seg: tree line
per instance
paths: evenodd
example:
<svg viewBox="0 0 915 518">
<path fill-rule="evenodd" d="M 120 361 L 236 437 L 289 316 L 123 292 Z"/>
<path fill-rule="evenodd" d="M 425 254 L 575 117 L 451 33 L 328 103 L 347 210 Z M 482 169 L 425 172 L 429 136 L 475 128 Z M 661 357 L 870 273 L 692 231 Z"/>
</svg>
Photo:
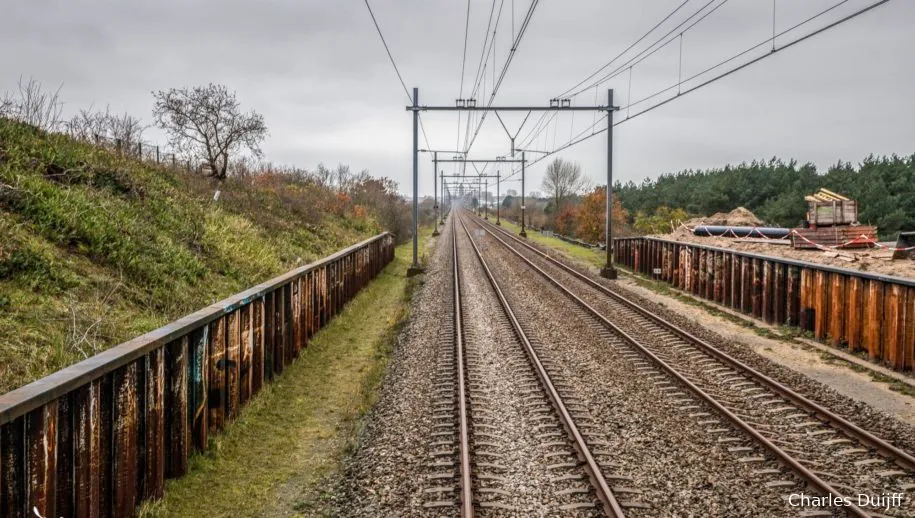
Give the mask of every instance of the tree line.
<svg viewBox="0 0 915 518">
<path fill-rule="evenodd" d="M 915 230 L 915 156 L 868 156 L 857 165 L 841 161 L 821 172 L 811 163 L 801 165 L 794 160 L 786 161 L 776 158 L 766 161 L 760 160 L 706 170 L 688 170 L 662 175 L 655 180 L 647 179 L 640 183 L 615 184 L 614 189 L 633 223 L 678 209 L 682 211 L 679 215 L 709 215 L 719 212 L 727 212 L 739 206 L 748 208 L 767 224 L 788 227 L 798 226 L 804 220 L 807 208 L 804 197 L 823 187 L 858 201 L 860 223 L 877 226 L 881 239 L 894 239 L 899 230 Z"/>
</svg>

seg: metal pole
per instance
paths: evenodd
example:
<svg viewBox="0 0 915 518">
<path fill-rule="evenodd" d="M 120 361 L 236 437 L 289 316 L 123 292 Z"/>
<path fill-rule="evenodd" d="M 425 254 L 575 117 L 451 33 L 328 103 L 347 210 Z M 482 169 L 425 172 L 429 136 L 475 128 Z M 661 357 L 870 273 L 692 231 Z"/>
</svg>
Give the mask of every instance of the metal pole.
<svg viewBox="0 0 915 518">
<path fill-rule="evenodd" d="M 442 202 L 444 206 L 445 200 L 445 193 L 446 191 L 444 175 L 444 171 L 443 170 L 440 172 L 442 184 L 441 190 L 442 189 L 441 196 Z M 444 225 L 444 207 L 440 212 L 440 224 Z M 449 191 L 448 205 L 450 211 L 450 193 Z"/>
<path fill-rule="evenodd" d="M 612 210 L 613 162 L 613 89 L 608 89 L 608 97 L 607 116 L 608 120 L 607 139 L 607 172 L 606 205 L 605 244 L 606 254 L 606 264 L 601 270 L 601 276 L 608 279 L 616 279 L 618 274 L 613 265 L 612 256 Z"/>
<path fill-rule="evenodd" d="M 497 195 L 496 204 L 497 202 L 496 209 L 497 209 L 496 214 L 497 216 L 496 225 L 499 226 L 501 225 L 500 220 L 500 207 L 501 203 L 500 188 L 500 171 L 497 170 Z"/>
<path fill-rule="evenodd" d="M 434 228 L 433 236 L 439 236 L 438 226 L 439 216 L 438 212 L 439 208 L 438 195 L 438 184 L 437 151 L 433 152 L 434 170 L 433 168 L 434 186 L 434 195 L 433 218 L 435 227 Z"/>
<path fill-rule="evenodd" d="M 526 163 L 525 152 L 522 152 L 521 173 L 522 171 L 521 182 L 521 230 L 519 234 L 522 237 L 528 237 L 525 228 L 525 169 Z"/>
<path fill-rule="evenodd" d="M 414 87 L 413 90 L 413 189 L 413 244 L 412 263 L 407 272 L 408 275 L 415 275 L 422 272 L 418 262 L 418 170 L 419 166 L 418 161 L 418 121 L 419 113 L 418 108 L 419 104 L 418 97 L 418 88 Z"/>
<path fill-rule="evenodd" d="M 486 177 L 484 185 L 485 185 L 484 190 L 483 196 L 485 197 L 485 202 L 486 204 L 484 210 L 484 219 L 488 220 L 489 210 L 489 202 L 488 198 L 489 194 L 488 189 L 488 177 Z"/>
</svg>

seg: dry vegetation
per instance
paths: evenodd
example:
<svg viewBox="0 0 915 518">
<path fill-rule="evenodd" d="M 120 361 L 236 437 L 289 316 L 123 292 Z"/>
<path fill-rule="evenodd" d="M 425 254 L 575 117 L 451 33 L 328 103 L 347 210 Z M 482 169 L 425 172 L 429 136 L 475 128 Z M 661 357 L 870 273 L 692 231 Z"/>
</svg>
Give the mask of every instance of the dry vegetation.
<svg viewBox="0 0 915 518">
<path fill-rule="evenodd" d="M 47 93 L 30 81 L 18 95 L 0 97 L 0 315 L 0 393 L 10 390 L 287 270 L 326 255 L 385 229 L 394 231 L 401 242 L 410 238 L 410 212 L 392 181 L 349 172 L 348 167 L 312 171 L 235 161 L 226 180 L 218 181 L 181 168 L 173 169 L 139 161 L 127 150 L 143 130 L 139 120 L 123 114 L 81 112 L 67 125 L 61 120 L 57 93 Z M 122 138 L 122 147 L 96 144 Z"/>
</svg>

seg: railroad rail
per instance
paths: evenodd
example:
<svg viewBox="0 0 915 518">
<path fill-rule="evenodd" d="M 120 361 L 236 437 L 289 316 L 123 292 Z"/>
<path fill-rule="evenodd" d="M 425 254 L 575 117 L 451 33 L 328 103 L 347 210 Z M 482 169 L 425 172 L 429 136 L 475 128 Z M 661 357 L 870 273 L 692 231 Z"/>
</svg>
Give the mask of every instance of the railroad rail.
<svg viewBox="0 0 915 518">
<path fill-rule="evenodd" d="M 487 410 L 483 410 L 485 398 L 480 392 L 466 386 L 466 382 L 485 384 L 493 380 L 478 378 L 481 374 L 480 359 L 472 361 L 475 343 L 484 338 L 479 335 L 471 335 L 469 344 L 465 338 L 463 306 L 481 302 L 466 300 L 461 288 L 462 283 L 468 282 L 461 273 L 462 268 L 477 267 L 485 274 L 486 285 L 497 300 L 510 331 L 514 338 L 511 348 L 521 358 L 518 364 L 525 373 L 513 376 L 509 384 L 525 383 L 519 379 L 529 376 L 531 385 L 541 396 L 530 395 L 528 399 L 542 397 L 551 409 L 538 417 L 538 429 L 550 428 L 549 422 L 555 418 L 568 437 L 571 448 L 567 454 L 555 450 L 559 443 L 551 442 L 552 456 L 572 455 L 572 462 L 553 465 L 569 472 L 554 480 L 578 480 L 579 476 L 571 474 L 581 469 L 589 481 L 604 516 L 623 518 L 624 513 L 586 440 L 576 423 L 575 413 L 566 405 L 534 344 L 527 335 L 469 231 L 458 214 L 453 214 L 450 228 L 454 315 L 454 355 L 456 379 L 456 418 L 458 426 L 459 488 L 461 516 L 472 517 L 476 507 L 512 509 L 512 505 L 504 505 L 479 497 L 474 497 L 475 491 L 488 491 L 480 486 L 486 480 L 503 478 L 486 473 L 484 469 L 495 467 L 488 459 L 474 460 L 475 456 L 502 455 L 486 448 L 495 445 L 480 439 L 473 440 L 476 435 L 493 437 L 495 430 L 485 421 Z M 459 257 L 458 239 L 465 235 L 475 261 L 475 265 L 463 264 Z M 581 503 L 566 503 L 565 512 L 572 513 L 576 510 L 588 510 L 594 504 Z M 488 488 L 489 494 L 503 492 L 497 489 Z M 568 490 L 567 496 L 577 494 L 578 490 Z M 447 502 L 434 502 L 435 507 Z M 471 476 L 472 468 L 479 470 Z"/>
<path fill-rule="evenodd" d="M 835 460 L 833 466 L 847 466 L 849 471 L 856 471 L 854 480 L 862 480 L 863 472 L 871 481 L 879 479 L 903 491 L 915 488 L 911 483 L 915 469 L 915 457 L 898 448 L 689 333 L 502 229 L 475 218 L 478 225 L 489 230 L 494 238 L 594 319 L 620 337 L 642 356 L 686 388 L 756 442 L 818 492 L 841 499 L 858 488 L 849 486 L 841 475 L 830 473 L 818 463 L 806 458 L 808 452 L 797 452 L 795 443 L 801 442 L 811 449 L 828 452 Z M 754 408 L 768 403 L 774 405 L 771 422 L 782 419 L 777 425 L 757 423 L 761 415 Z M 850 515 L 871 517 L 871 513 L 853 504 L 842 508 Z M 851 462 L 841 456 L 864 455 L 865 459 Z M 886 458 L 903 470 L 884 465 Z M 848 448 L 854 439 L 862 448 Z M 728 398 L 733 391 L 740 394 L 737 400 Z M 813 438 L 829 435 L 829 440 L 819 441 Z M 774 485 L 788 485 L 788 481 L 774 481 Z M 531 253 L 543 267 L 528 258 Z M 881 469 L 876 475 L 867 466 Z"/>
<path fill-rule="evenodd" d="M 12 518 L 42 516 L 134 516 L 139 502 L 163 496 L 165 479 L 185 475 L 191 450 L 206 450 L 209 437 L 221 430 L 260 389 L 289 365 L 311 338 L 394 258 L 394 238 L 385 232 L 308 265 L 296 269 L 4 395 L 0 395 L 0 516 Z"/>
</svg>

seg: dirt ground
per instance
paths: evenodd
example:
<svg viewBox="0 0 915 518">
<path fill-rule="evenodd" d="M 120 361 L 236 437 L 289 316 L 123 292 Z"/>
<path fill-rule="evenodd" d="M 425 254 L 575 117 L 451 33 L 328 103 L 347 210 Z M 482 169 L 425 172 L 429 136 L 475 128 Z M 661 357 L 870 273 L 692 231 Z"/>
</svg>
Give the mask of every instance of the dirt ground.
<svg viewBox="0 0 915 518">
<path fill-rule="evenodd" d="M 727 339 L 744 344 L 759 354 L 775 362 L 805 375 L 830 387 L 845 396 L 865 403 L 905 422 L 915 425 L 915 397 L 890 390 L 887 384 L 872 380 L 869 372 L 860 372 L 843 365 L 824 360 L 819 350 L 758 335 L 754 330 L 737 324 L 725 318 L 709 314 L 703 309 L 639 286 L 630 276 L 622 276 L 618 282 L 639 295 L 666 306 L 695 320 L 699 324 L 714 330 Z M 753 322 L 760 327 L 769 327 L 762 323 Z"/>
<path fill-rule="evenodd" d="M 688 229 L 698 225 L 761 226 L 762 222 L 750 211 L 740 206 L 729 213 L 720 213 L 704 218 L 695 218 L 687 221 L 672 233 L 650 236 L 659 238 L 732 249 L 742 251 L 817 263 L 850 269 L 908 278 L 915 278 L 915 259 L 889 260 L 890 252 L 879 249 L 849 249 L 838 251 L 840 256 L 834 258 L 830 252 L 813 249 L 794 249 L 788 244 L 780 244 L 791 240 L 772 240 L 772 244 L 763 242 L 743 243 L 727 237 L 710 237 L 696 236 Z"/>
</svg>

